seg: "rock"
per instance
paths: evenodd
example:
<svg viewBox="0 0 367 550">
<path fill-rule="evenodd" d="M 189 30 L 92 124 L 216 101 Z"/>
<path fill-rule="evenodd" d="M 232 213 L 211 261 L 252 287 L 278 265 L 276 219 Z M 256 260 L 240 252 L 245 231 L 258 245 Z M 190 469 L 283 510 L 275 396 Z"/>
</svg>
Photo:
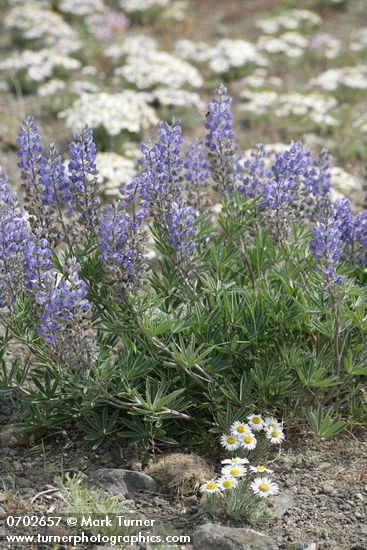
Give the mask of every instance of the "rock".
<svg viewBox="0 0 367 550">
<path fill-rule="evenodd" d="M 235 528 L 209 523 L 199 526 L 193 534 L 193 550 L 278 550 L 278 545 L 269 537 L 252 529 L 240 528 Z"/>
<path fill-rule="evenodd" d="M 362 524 L 358 530 L 359 533 L 363 535 L 367 535 L 367 524 Z"/>
<path fill-rule="evenodd" d="M 6 517 L 6 513 L 3 507 L 0 506 L 0 518 L 2 518 Z"/>
<path fill-rule="evenodd" d="M 303 541 L 299 541 L 291 543 L 287 545 L 287 550 L 317 550 L 317 544 L 311 541 L 305 540 Z"/>
<path fill-rule="evenodd" d="M 103 468 L 95 471 L 90 475 L 87 481 L 87 485 L 93 487 L 97 486 L 103 488 L 104 490 L 113 494 L 125 496 L 125 495 L 138 493 L 142 491 L 148 491 L 157 492 L 157 483 L 153 478 L 143 473 L 129 470 L 113 468 Z"/>
<path fill-rule="evenodd" d="M 292 493 L 289 492 L 285 492 L 275 497 L 272 501 L 272 510 L 271 515 L 273 519 L 281 518 L 288 510 L 288 509 L 292 507 L 294 503 L 294 497 Z"/>
<path fill-rule="evenodd" d="M 321 487 L 319 492 L 322 494 L 329 495 L 327 496 L 337 497 L 338 495 L 337 491 L 335 490 L 334 486 L 328 483 L 324 483 Z"/>
</svg>

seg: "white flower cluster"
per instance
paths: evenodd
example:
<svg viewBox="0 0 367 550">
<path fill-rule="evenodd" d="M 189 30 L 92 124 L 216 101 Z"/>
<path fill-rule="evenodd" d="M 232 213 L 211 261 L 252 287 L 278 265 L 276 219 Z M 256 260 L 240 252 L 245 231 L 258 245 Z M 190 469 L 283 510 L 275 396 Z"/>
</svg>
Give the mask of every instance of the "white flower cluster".
<svg viewBox="0 0 367 550">
<path fill-rule="evenodd" d="M 153 9 L 165 7 L 170 4 L 171 0 L 119 0 L 120 7 L 128 13 L 138 12 L 142 12 L 147 11 Z"/>
<path fill-rule="evenodd" d="M 256 26 L 264 32 L 268 34 L 275 34 L 283 30 L 297 30 L 301 25 L 317 26 L 322 23 L 321 17 L 315 13 L 305 9 L 290 9 L 292 10 L 287 10 L 276 16 L 259 19 L 256 22 Z"/>
<path fill-rule="evenodd" d="M 267 65 L 267 60 L 259 52 L 255 45 L 247 41 L 239 39 L 221 39 L 210 51 L 210 57 L 208 63 L 211 70 L 216 73 L 220 74 L 224 74 L 233 68 L 241 68 L 249 64 L 253 64 L 261 66 Z"/>
<path fill-rule="evenodd" d="M 309 50 L 319 56 L 328 59 L 334 59 L 338 57 L 342 52 L 342 44 L 340 40 L 332 35 L 328 33 L 317 33 L 312 36 L 309 43 Z"/>
<path fill-rule="evenodd" d="M 206 63 L 210 59 L 212 47 L 208 43 L 201 41 L 196 42 L 188 39 L 180 39 L 175 42 L 174 47 L 176 54 L 180 57 L 187 60 L 191 60 L 200 63 Z"/>
<path fill-rule="evenodd" d="M 354 29 L 349 41 L 349 47 L 351 51 L 358 52 L 362 51 L 366 49 L 367 49 L 367 27 L 363 27 L 359 29 Z"/>
<path fill-rule="evenodd" d="M 96 93 L 100 91 L 100 87 L 96 84 L 92 82 L 85 80 L 75 80 L 68 84 L 64 81 L 56 78 L 50 80 L 41 86 L 37 90 L 37 94 L 42 97 L 47 97 L 52 96 L 66 89 L 72 93 L 77 95 L 81 95 L 85 93 Z"/>
<path fill-rule="evenodd" d="M 131 159 L 113 152 L 101 152 L 97 154 L 96 161 L 96 166 L 99 173 L 98 177 L 102 192 L 108 195 L 118 195 L 120 188 L 131 182 L 136 175 L 136 167 L 135 162 Z"/>
<path fill-rule="evenodd" d="M 142 34 L 138 34 L 136 35 L 130 36 L 121 42 L 114 43 L 107 47 L 104 53 L 105 56 L 114 59 L 118 59 L 121 57 L 129 55 L 133 57 L 140 55 L 142 51 L 156 50 L 157 46 L 157 41 L 152 37 L 148 35 Z"/>
<path fill-rule="evenodd" d="M 309 39 L 295 31 L 288 31 L 276 37 L 265 35 L 259 37 L 256 45 L 259 50 L 267 53 L 268 54 L 281 54 L 291 58 L 298 58 L 303 56 L 306 49 L 309 45 Z"/>
<path fill-rule="evenodd" d="M 358 65 L 354 66 L 348 66 L 334 69 L 330 69 L 322 73 L 318 76 L 310 80 L 309 83 L 312 86 L 316 86 L 328 91 L 334 91 L 338 89 L 338 87 L 343 86 L 353 89 L 359 90 L 363 90 L 367 89 L 367 65 Z"/>
<path fill-rule="evenodd" d="M 203 110 L 205 107 L 205 102 L 202 101 L 198 93 L 185 90 L 181 90 L 164 88 L 160 88 L 155 90 L 151 93 L 152 101 L 157 100 L 159 104 L 163 106 L 189 108 L 193 107 L 199 110 Z"/>
<path fill-rule="evenodd" d="M 241 68 L 249 64 L 261 66 L 267 66 L 267 59 L 260 53 L 255 45 L 250 42 L 240 39 L 223 39 L 218 41 L 216 45 L 212 46 L 203 42 L 194 42 L 187 39 L 176 41 L 175 46 L 175 51 L 180 57 L 200 63 L 206 63 L 213 72 L 219 74 L 224 74 L 234 68 Z"/>
<path fill-rule="evenodd" d="M 254 89 L 255 88 L 264 88 L 268 86 L 274 87 L 281 86 L 283 82 L 279 77 L 269 76 L 267 70 L 263 68 L 257 68 L 248 76 L 243 78 L 240 82 L 241 85 Z"/>
<path fill-rule="evenodd" d="M 274 472 L 264 465 L 248 466 L 249 460 L 240 456 L 236 456 L 232 458 L 223 460 L 222 465 L 221 473 L 219 477 L 208 481 L 201 486 L 201 491 L 207 493 L 222 493 L 236 487 L 241 479 L 249 474 L 269 474 L 264 477 L 257 477 L 251 482 L 250 487 L 253 493 L 263 498 L 277 494 L 279 492 L 279 488 L 277 484 L 273 482 L 270 475 Z M 229 434 L 224 434 L 221 438 L 221 443 L 224 448 L 229 451 L 253 450 L 256 446 L 257 442 L 257 435 L 261 432 L 265 432 L 266 439 L 273 444 L 281 444 L 284 439 L 283 425 L 274 418 L 270 417 L 264 419 L 259 415 L 254 414 L 247 417 L 247 423 L 237 421 L 232 424 Z"/>
<path fill-rule="evenodd" d="M 11 30 L 19 32 L 24 40 L 41 40 L 45 46 L 53 47 L 57 47 L 59 52 L 68 53 L 80 49 L 80 42 L 77 36 L 71 27 L 63 19 L 61 15 L 53 11 L 44 8 L 34 1 L 30 1 L 22 5 L 16 6 L 9 11 L 6 16 L 4 21 L 7 28 Z"/>
<path fill-rule="evenodd" d="M 58 8 L 61 12 L 79 16 L 83 16 L 99 12 L 103 12 L 106 8 L 103 0 L 78 0 L 77 2 L 74 0 L 60 0 L 58 3 Z"/>
<path fill-rule="evenodd" d="M 189 2 L 185 0 L 180 0 L 178 1 L 172 2 L 168 4 L 163 13 L 164 19 L 171 19 L 175 21 L 183 21 L 187 15 L 187 11 L 189 7 Z"/>
<path fill-rule="evenodd" d="M 153 88 L 157 86 L 164 86 L 174 89 L 187 85 L 197 88 L 202 86 L 203 81 L 201 76 L 197 69 L 186 62 L 164 51 L 152 50 L 141 51 L 139 55 L 128 55 L 126 62 L 122 67 L 115 69 L 116 76 L 121 76 L 141 90 Z"/>
<path fill-rule="evenodd" d="M 115 136 L 124 131 L 126 131 L 136 134 L 158 122 L 154 109 L 147 104 L 147 96 L 143 93 L 138 93 L 131 91 L 124 91 L 120 93 L 111 94 L 102 92 L 94 94 L 84 94 L 74 102 L 70 108 L 62 112 L 59 116 L 65 119 L 66 126 L 71 129 L 79 128 L 85 124 L 93 128 L 103 127 L 110 136 Z"/>
<path fill-rule="evenodd" d="M 67 71 L 79 69 L 81 65 L 80 61 L 69 56 L 56 52 L 54 48 L 46 48 L 38 51 L 28 50 L 23 50 L 22 52 L 11 55 L 0 62 L 0 71 L 18 71 L 25 70 L 27 78 L 35 82 L 41 82 L 51 77 L 56 68 L 61 68 Z"/>
<path fill-rule="evenodd" d="M 257 116 L 268 116 L 273 115 L 280 118 L 292 116 L 299 117 L 307 117 L 314 123 L 318 125 L 332 127 L 338 125 L 338 119 L 332 115 L 338 104 L 336 99 L 332 97 L 319 94 L 311 94 L 289 93 L 283 94 L 273 91 L 263 91 L 255 92 L 246 90 L 241 96 L 247 101 L 240 109 L 244 112 Z"/>
</svg>

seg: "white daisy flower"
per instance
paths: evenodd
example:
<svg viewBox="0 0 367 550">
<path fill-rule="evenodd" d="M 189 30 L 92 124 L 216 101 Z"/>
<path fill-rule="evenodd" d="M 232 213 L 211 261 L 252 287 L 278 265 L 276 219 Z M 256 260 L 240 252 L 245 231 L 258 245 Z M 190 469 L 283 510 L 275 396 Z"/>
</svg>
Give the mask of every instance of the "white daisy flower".
<svg viewBox="0 0 367 550">
<path fill-rule="evenodd" d="M 200 490 L 201 492 L 212 493 L 216 493 L 221 491 L 221 487 L 219 483 L 220 482 L 215 479 L 213 479 L 208 481 L 201 485 Z"/>
<path fill-rule="evenodd" d="M 253 472 L 258 473 L 269 473 L 269 474 L 273 473 L 273 470 L 270 469 L 263 465 L 259 465 L 257 466 L 250 466 L 250 470 Z"/>
<path fill-rule="evenodd" d="M 270 429 L 266 431 L 266 437 L 269 439 L 271 443 L 276 444 L 281 444 L 285 437 L 283 432 L 281 428 L 276 428 L 274 429 Z"/>
<path fill-rule="evenodd" d="M 234 457 L 234 458 L 222 460 L 221 463 L 224 464 L 236 465 L 239 464 L 248 464 L 249 462 L 250 461 L 246 458 Z"/>
<path fill-rule="evenodd" d="M 271 429 L 282 428 L 282 423 L 273 417 L 266 417 L 264 421 L 264 426 L 266 430 Z"/>
<path fill-rule="evenodd" d="M 254 414 L 247 417 L 248 421 L 248 423 L 251 429 L 257 431 L 261 431 L 263 428 L 263 420 L 260 415 L 256 415 Z"/>
<path fill-rule="evenodd" d="M 277 484 L 272 481 L 269 477 L 257 477 L 251 484 L 251 488 L 255 494 L 265 498 L 269 496 L 275 495 L 279 492 L 279 488 Z"/>
<path fill-rule="evenodd" d="M 257 443 L 256 438 L 252 433 L 247 433 L 238 438 L 238 441 L 241 447 L 246 449 L 249 450 L 253 450 L 256 446 Z"/>
<path fill-rule="evenodd" d="M 232 425 L 230 429 L 231 433 L 236 436 L 251 432 L 251 428 L 248 424 L 241 422 L 237 421 L 232 424 Z"/>
<path fill-rule="evenodd" d="M 241 465 L 227 465 L 229 466 L 225 466 L 222 470 L 222 475 L 227 477 L 227 476 L 236 478 L 244 476 L 246 473 L 246 469 Z"/>
<path fill-rule="evenodd" d="M 239 443 L 237 438 L 236 437 L 232 435 L 227 435 L 225 434 L 221 436 L 221 445 L 229 451 L 231 451 L 235 450 L 239 447 Z"/>
<path fill-rule="evenodd" d="M 238 480 L 235 477 L 231 476 L 222 476 L 218 481 L 219 484 L 221 488 L 221 490 L 227 490 L 235 488 L 238 484 Z"/>
</svg>

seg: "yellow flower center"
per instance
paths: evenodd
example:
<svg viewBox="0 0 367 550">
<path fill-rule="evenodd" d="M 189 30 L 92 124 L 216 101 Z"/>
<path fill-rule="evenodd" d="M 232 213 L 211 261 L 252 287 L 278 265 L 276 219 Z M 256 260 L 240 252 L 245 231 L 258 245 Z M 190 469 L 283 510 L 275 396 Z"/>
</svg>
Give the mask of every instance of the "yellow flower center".
<svg viewBox="0 0 367 550">
<path fill-rule="evenodd" d="M 206 487 L 207 490 L 211 490 L 216 489 L 217 485 L 216 483 L 212 482 L 213 483 L 208 483 Z"/>
<path fill-rule="evenodd" d="M 260 471 L 264 471 L 266 469 L 265 466 L 261 465 L 259 465 L 258 467 L 257 465 L 257 470 Z"/>
<path fill-rule="evenodd" d="M 230 475 L 234 476 L 239 475 L 239 470 L 237 469 L 233 469 L 231 470 L 230 471 Z"/>
<path fill-rule="evenodd" d="M 245 431 L 244 425 L 243 427 L 242 425 L 237 427 L 237 432 L 240 433 L 244 433 Z"/>
<path fill-rule="evenodd" d="M 269 490 L 269 485 L 265 483 L 259 485 L 259 490 L 263 492 L 265 492 Z"/>
<path fill-rule="evenodd" d="M 276 424 L 275 423 L 271 423 L 267 425 L 269 426 L 268 427 L 272 429 L 276 427 Z"/>
<path fill-rule="evenodd" d="M 256 424 L 260 424 L 261 420 L 259 417 L 253 417 L 252 420 L 253 423 Z"/>
<path fill-rule="evenodd" d="M 230 436 L 230 437 L 227 438 L 227 443 L 231 445 L 235 443 L 236 441 L 236 439 L 235 438 Z"/>
<path fill-rule="evenodd" d="M 231 461 L 233 464 L 237 464 L 239 461 L 239 459 L 238 458 L 235 458 L 231 459 Z"/>
<path fill-rule="evenodd" d="M 277 431 L 273 431 L 271 434 L 272 437 L 274 438 L 278 438 L 279 435 Z"/>
<path fill-rule="evenodd" d="M 229 480 L 227 480 L 223 482 L 223 487 L 226 488 L 230 488 L 232 486 L 232 482 Z"/>
<path fill-rule="evenodd" d="M 250 436 L 246 436 L 244 439 L 244 441 L 246 444 L 250 444 L 252 442 L 252 438 Z"/>
</svg>

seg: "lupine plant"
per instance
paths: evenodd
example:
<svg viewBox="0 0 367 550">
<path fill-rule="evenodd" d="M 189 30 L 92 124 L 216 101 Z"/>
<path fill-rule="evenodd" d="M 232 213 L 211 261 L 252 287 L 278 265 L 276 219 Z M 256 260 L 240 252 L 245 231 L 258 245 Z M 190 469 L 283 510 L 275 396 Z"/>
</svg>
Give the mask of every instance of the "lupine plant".
<svg viewBox="0 0 367 550">
<path fill-rule="evenodd" d="M 138 176 L 121 190 L 119 198 L 108 205 L 100 201 L 92 130 L 86 127 L 75 134 L 69 148 L 70 160 L 63 159 L 53 144 L 44 149 L 35 119 L 27 116 L 17 138 L 22 191 L 17 199 L 3 171 L 0 175 L 0 315 L 4 330 L 1 340 L 2 394 L 11 401 L 25 427 L 61 425 L 73 421 L 96 445 L 111 433 L 141 440 L 145 446 L 202 441 L 203 429 L 219 433 L 255 408 L 289 418 L 289 425 L 301 419 L 321 418 L 324 410 L 335 427 L 367 419 L 365 384 L 367 372 L 365 344 L 367 324 L 366 309 L 367 213 L 354 211 L 347 199 L 333 200 L 331 194 L 330 159 L 324 151 L 315 161 L 301 143 L 295 142 L 272 160 L 259 143 L 249 156 L 241 156 L 235 141 L 230 99 L 222 86 L 208 105 L 203 140 L 185 147 L 179 121 L 159 123 L 155 142 L 142 144 Z M 20 355 L 11 362 L 7 351 L 15 340 Z"/>
</svg>

